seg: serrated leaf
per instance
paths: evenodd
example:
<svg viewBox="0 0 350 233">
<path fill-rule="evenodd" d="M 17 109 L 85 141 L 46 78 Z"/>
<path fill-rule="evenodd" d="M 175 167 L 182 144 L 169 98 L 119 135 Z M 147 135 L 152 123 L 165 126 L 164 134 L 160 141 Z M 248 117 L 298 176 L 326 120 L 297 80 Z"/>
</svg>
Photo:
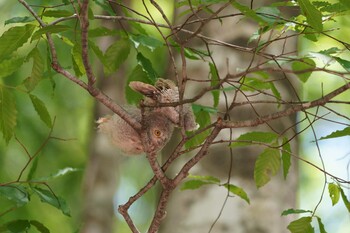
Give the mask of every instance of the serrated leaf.
<svg viewBox="0 0 350 233">
<path fill-rule="evenodd" d="M 307 213 L 311 213 L 313 212 L 309 210 L 295 209 L 287 209 L 289 210 L 284 210 L 281 215 L 284 216 L 290 215 L 291 214 L 296 214 Z"/>
<path fill-rule="evenodd" d="M 43 34 L 50 33 L 58 33 L 66 31 L 71 29 L 72 28 L 66 25 L 50 25 L 42 28 L 41 28 L 34 33 L 32 37 L 32 41 L 39 39 Z"/>
<path fill-rule="evenodd" d="M 70 211 L 67 205 L 65 200 L 60 197 L 53 194 L 50 190 L 42 189 L 38 187 L 34 187 L 33 190 L 39 197 L 42 202 L 47 203 L 55 207 L 60 210 L 61 210 L 64 215 L 70 216 Z"/>
<path fill-rule="evenodd" d="M 239 196 L 240 197 L 244 200 L 249 204 L 250 204 L 250 200 L 246 192 L 241 188 L 232 184 L 225 184 L 224 187 L 228 189 L 228 191 L 235 195 Z"/>
<path fill-rule="evenodd" d="M 323 29 L 322 20 L 322 16 L 321 12 L 317 10 L 317 8 L 313 5 L 311 4 L 309 0 L 298 0 L 298 2 L 303 14 L 306 18 L 309 25 L 314 29 L 319 32 L 321 32 Z"/>
<path fill-rule="evenodd" d="M 80 43 L 75 43 L 71 51 L 72 58 L 73 64 L 73 68 L 75 72 L 75 75 L 79 77 L 85 74 L 86 73 L 82 58 L 82 48 Z"/>
<path fill-rule="evenodd" d="M 50 128 L 52 128 L 52 122 L 51 117 L 43 101 L 38 98 L 37 96 L 30 94 L 30 98 L 33 105 L 41 120 Z"/>
<path fill-rule="evenodd" d="M 36 228 L 39 232 L 44 233 L 50 233 L 50 230 L 42 224 L 42 223 L 35 220 L 30 220 L 30 224 Z"/>
<path fill-rule="evenodd" d="M 129 38 L 133 43 L 135 48 L 137 48 L 141 45 L 146 47 L 148 48 L 152 51 L 156 50 L 155 49 L 163 46 L 163 43 L 157 39 L 148 35 L 140 34 L 135 35 L 131 34 L 130 36 L 129 34 Z"/>
<path fill-rule="evenodd" d="M 255 143 L 271 143 L 277 140 L 278 139 L 278 135 L 276 133 L 268 132 L 261 132 L 257 131 L 255 132 L 249 132 L 241 135 L 234 141 L 237 141 L 233 143 L 232 142 L 231 147 L 240 147 L 242 146 L 253 145 L 255 141 Z"/>
<path fill-rule="evenodd" d="M 106 75 L 110 75 L 117 70 L 124 61 L 125 61 L 129 54 L 130 50 L 130 45 L 128 41 L 126 40 L 119 40 L 117 41 L 111 45 L 109 47 L 106 51 L 104 57 L 105 57 L 104 70 L 106 74 Z"/>
<path fill-rule="evenodd" d="M 41 80 L 42 80 L 45 66 L 44 60 L 40 52 L 37 48 L 34 48 L 30 53 L 28 56 L 28 58 L 32 58 L 33 59 L 33 63 L 32 70 L 30 77 L 29 77 L 24 80 L 24 84 L 27 89 L 29 92 L 33 90 Z"/>
<path fill-rule="evenodd" d="M 320 233 L 327 233 L 325 229 L 324 224 L 323 225 L 322 221 L 320 217 L 316 217 L 318 222 Z"/>
<path fill-rule="evenodd" d="M 77 172 L 82 171 L 82 169 L 68 167 L 66 168 L 61 169 L 55 173 L 50 175 L 51 176 L 36 178 L 38 179 L 33 179 L 36 181 L 49 181 L 66 175 Z"/>
<path fill-rule="evenodd" d="M 338 203 L 340 196 L 340 190 L 338 186 L 339 185 L 333 184 L 335 183 L 331 183 L 328 185 L 328 189 L 330 197 L 332 201 L 332 204 L 333 206 Z"/>
<path fill-rule="evenodd" d="M 283 172 L 284 179 L 286 179 L 291 165 L 291 148 L 289 142 L 288 143 L 287 138 L 284 138 L 283 140 L 282 153 L 282 157 L 281 155 L 282 160 Z"/>
<path fill-rule="evenodd" d="M 269 182 L 271 178 L 271 177 L 276 175 L 280 167 L 281 163 L 280 154 L 278 150 L 276 149 L 270 148 L 266 148 L 258 157 L 255 163 L 254 174 L 254 179 L 257 187 L 259 188 L 263 186 Z"/>
<path fill-rule="evenodd" d="M 138 53 L 137 56 L 137 60 L 139 65 L 140 65 L 147 75 L 150 81 L 150 82 L 154 83 L 155 81 L 159 76 L 158 75 L 154 69 L 150 60 L 144 56 L 143 55 L 142 53 Z"/>
<path fill-rule="evenodd" d="M 89 46 L 101 62 L 105 67 L 106 63 L 105 58 L 103 54 L 103 53 L 100 49 L 94 42 L 89 40 Z"/>
<path fill-rule="evenodd" d="M 26 43 L 33 32 L 35 27 L 35 25 L 28 24 L 26 25 L 13 27 L 8 30 L 4 32 L 0 38 L 0 61 L 9 56 L 19 48 L 25 43 Z"/>
<path fill-rule="evenodd" d="M 11 138 L 12 138 L 15 128 L 17 121 L 17 112 L 15 99 L 11 91 L 7 89 L 7 88 L 0 85 L 0 128 L 3 134 L 3 138 L 4 138 L 6 143 L 8 143 Z"/>
<path fill-rule="evenodd" d="M 12 74 L 20 68 L 24 61 L 24 58 L 20 57 L 13 57 L 11 58 L 6 60 L 2 60 L 0 63 L 0 79 L 11 75 Z"/>
<path fill-rule="evenodd" d="M 333 57 L 346 71 L 350 72 L 350 61 L 342 59 L 342 58 L 337 57 Z"/>
<path fill-rule="evenodd" d="M 23 17 L 14 17 L 9 19 L 5 21 L 4 25 L 6 25 L 16 23 L 23 23 L 32 22 L 36 20 L 32 17 L 25 16 Z"/>
<path fill-rule="evenodd" d="M 289 229 L 291 233 L 313 233 L 314 231 L 313 227 L 311 225 L 312 218 L 310 217 L 303 217 L 290 223 L 287 227 L 287 229 Z"/>
<path fill-rule="evenodd" d="M 27 220 L 16 220 L 7 224 L 7 229 L 12 233 L 19 233 L 28 232 L 28 231 L 30 228 L 30 222 Z"/>
<path fill-rule="evenodd" d="M 214 64 L 213 63 L 209 63 L 210 70 L 211 82 L 211 86 L 214 86 L 218 85 L 219 81 L 219 78 L 217 70 Z M 213 103 L 214 101 L 213 107 L 216 108 L 218 106 L 219 102 L 220 92 L 217 90 L 212 90 L 211 93 L 213 97 Z"/>
<path fill-rule="evenodd" d="M 350 214 L 350 203 L 342 188 L 339 186 L 338 186 L 340 190 L 342 199 L 344 204 Z"/>
<path fill-rule="evenodd" d="M 308 58 L 304 58 L 299 61 L 296 61 L 292 63 L 292 68 L 293 70 L 301 81 L 305 83 L 308 79 L 312 73 L 312 70 L 315 69 L 316 65 L 316 64 L 312 59 Z M 306 72 L 303 72 L 304 71 Z"/>
<path fill-rule="evenodd" d="M 16 203 L 16 206 L 19 207 L 23 206 L 29 202 L 29 194 L 24 186 L 20 185 L 8 185 L 4 186 L 0 186 L 0 196 L 2 196 L 9 200 L 10 200 Z"/>
<path fill-rule="evenodd" d="M 45 11 L 44 11 L 42 15 L 48 17 L 60 18 L 61 17 L 68 17 L 73 15 L 75 13 L 70 11 L 64 10 L 47 10 Z"/>
<path fill-rule="evenodd" d="M 201 105 L 192 105 L 192 107 L 195 117 L 195 121 L 200 125 L 199 130 L 206 127 L 207 126 L 211 123 L 211 120 L 210 115 L 208 111 L 206 111 L 206 108 L 199 108 L 197 107 Z M 210 133 L 210 129 L 204 131 L 190 139 L 185 143 L 185 148 L 190 148 L 199 145 L 206 140 L 206 139 Z M 187 135 L 191 135 L 191 133 L 187 133 Z"/>
<path fill-rule="evenodd" d="M 132 81 L 140 81 L 144 82 L 149 83 L 148 77 L 141 67 L 142 66 L 137 65 L 132 71 L 127 80 L 127 84 L 125 88 L 125 97 L 127 101 L 128 104 L 135 104 L 133 105 L 139 104 L 140 100 L 144 99 L 143 98 L 143 95 L 133 90 L 129 87 L 129 83 Z"/>
<path fill-rule="evenodd" d="M 349 136 L 350 134 L 350 127 L 348 127 L 344 128 L 345 129 L 335 131 L 328 135 L 320 138 L 319 140 L 321 140 L 335 138 L 346 136 Z"/>
</svg>

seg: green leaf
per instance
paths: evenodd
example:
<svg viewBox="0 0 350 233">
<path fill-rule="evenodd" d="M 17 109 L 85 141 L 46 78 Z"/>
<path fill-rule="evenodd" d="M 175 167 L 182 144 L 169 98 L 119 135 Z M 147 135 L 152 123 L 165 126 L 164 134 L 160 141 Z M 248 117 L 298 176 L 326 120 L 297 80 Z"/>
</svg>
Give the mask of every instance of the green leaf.
<svg viewBox="0 0 350 233">
<path fill-rule="evenodd" d="M 308 79 L 312 73 L 312 70 L 315 69 L 316 65 L 316 64 L 312 59 L 308 58 L 304 58 L 299 61 L 296 61 L 292 63 L 292 68 L 293 70 L 301 81 L 305 83 Z M 306 72 L 303 72 L 304 71 Z"/>
<path fill-rule="evenodd" d="M 35 220 L 30 220 L 30 224 L 36 228 L 39 232 L 44 233 L 50 233 L 50 230 L 42 224 L 42 223 Z"/>
<path fill-rule="evenodd" d="M 108 28 L 104 27 L 101 27 L 103 26 L 97 28 L 91 29 L 89 31 L 89 38 L 97 37 L 108 36 L 113 36 L 118 34 L 119 32 L 116 30 L 112 30 Z"/>
<path fill-rule="evenodd" d="M 7 224 L 7 226 L 8 230 L 12 233 L 20 233 L 27 232 L 30 228 L 30 222 L 27 220 L 16 220 Z"/>
<path fill-rule="evenodd" d="M 232 184 L 225 184 L 224 187 L 228 189 L 228 191 L 235 195 L 239 196 L 240 197 L 244 200 L 249 204 L 250 204 L 250 200 L 246 192 L 241 188 Z"/>
<path fill-rule="evenodd" d="M 20 57 L 12 57 L 12 58 L 5 60 L 0 61 L 0 79 L 11 75 L 12 74 L 20 68 L 24 61 L 24 58 Z"/>
<path fill-rule="evenodd" d="M 349 213 L 350 213 L 350 203 L 342 188 L 339 186 L 337 187 L 340 189 L 341 195 L 343 202 L 345 205 Z"/>
<path fill-rule="evenodd" d="M 24 186 L 20 185 L 8 185 L 4 186 L 0 186 L 0 196 L 2 196 L 9 200 L 10 200 L 16 203 L 16 206 L 19 207 L 23 206 L 29 202 L 29 194 Z"/>
<path fill-rule="evenodd" d="M 273 25 L 277 23 L 276 22 L 280 20 L 280 17 L 281 13 L 277 7 L 273 6 L 266 6 L 256 9 L 257 16 L 258 15 L 265 23 L 266 21 L 269 25 Z"/>
<path fill-rule="evenodd" d="M 146 47 L 150 49 L 153 52 L 155 49 L 163 46 L 163 43 L 157 39 L 154 38 L 150 36 L 142 34 L 138 34 L 136 35 L 131 34 L 130 36 L 129 34 L 129 38 L 133 43 L 135 48 L 137 48 L 141 45 Z"/>
<path fill-rule="evenodd" d="M 258 90 L 266 90 L 271 88 L 270 82 L 269 82 L 255 78 L 254 78 L 247 77 L 243 79 L 243 84 L 241 88 L 241 90 L 246 91 L 254 92 Z"/>
<path fill-rule="evenodd" d="M 63 214 L 67 216 L 70 216 L 70 211 L 65 201 L 65 200 L 58 196 L 57 196 L 49 190 L 38 188 L 40 187 L 34 187 L 33 189 L 36 194 L 38 195 L 42 202 L 47 203 L 53 206 L 62 211 Z"/>
<path fill-rule="evenodd" d="M 321 32 L 323 29 L 322 20 L 322 16 L 321 12 L 317 10 L 315 6 L 311 4 L 309 0 L 298 0 L 298 2 L 303 14 L 306 18 L 307 19 L 307 23 L 314 29 L 319 32 Z"/>
<path fill-rule="evenodd" d="M 27 24 L 28 25 L 12 27 L 8 30 L 4 32 L 0 38 L 0 61 L 7 57 L 8 57 L 25 43 L 26 43 L 33 32 L 35 27 L 35 25 Z"/>
<path fill-rule="evenodd" d="M 34 48 L 30 53 L 28 56 L 28 58 L 33 58 L 33 64 L 32 71 L 30 77 L 29 77 L 24 80 L 24 84 L 27 89 L 29 92 L 32 91 L 43 78 L 43 76 L 45 65 L 43 57 L 41 55 L 40 51 L 36 48 Z"/>
<path fill-rule="evenodd" d="M 241 12 L 247 17 L 252 19 L 257 22 L 262 24 L 266 24 L 266 22 L 262 18 L 257 15 L 255 11 L 246 6 L 241 4 L 236 1 L 232 1 L 231 4 L 232 6 Z"/>
<path fill-rule="evenodd" d="M 38 179 L 34 179 L 34 181 L 48 181 L 67 175 L 73 173 L 82 171 L 82 169 L 76 168 L 67 167 L 62 169 L 61 169 L 55 173 L 50 175 L 51 176 L 36 178 Z"/>
<path fill-rule="evenodd" d="M 85 74 L 86 73 L 82 58 L 82 49 L 81 44 L 77 42 L 78 43 L 75 43 L 71 51 L 72 58 L 73 64 L 73 68 L 76 75 L 77 76 L 79 77 Z"/>
<path fill-rule="evenodd" d="M 142 53 L 138 53 L 137 55 L 137 59 L 138 63 L 142 68 L 147 75 L 148 79 L 149 77 L 150 82 L 154 83 L 157 78 L 159 77 L 155 70 L 154 69 L 151 62 L 148 58 L 144 57 Z"/>
<path fill-rule="evenodd" d="M 211 85 L 212 87 L 218 85 L 219 81 L 219 78 L 217 70 L 214 64 L 213 63 L 209 63 L 210 71 L 211 81 Z M 215 108 L 217 107 L 219 103 L 219 99 L 220 93 L 218 90 L 215 90 L 211 91 L 213 98 L 213 103 L 214 101 L 213 107 Z"/>
<path fill-rule="evenodd" d="M 255 143 L 271 143 L 277 140 L 278 139 L 278 135 L 276 133 L 268 132 L 261 132 L 257 131 L 255 132 L 249 132 L 241 135 L 234 141 L 237 141 L 233 143 L 232 142 L 231 147 L 239 147 L 243 146 L 252 145 Z"/>
<path fill-rule="evenodd" d="M 202 111 L 204 111 L 212 114 L 216 114 L 218 112 L 217 108 L 207 106 L 196 104 L 192 104 L 192 108 L 194 113 L 198 113 Z"/>
<path fill-rule="evenodd" d="M 16 23 L 23 23 L 32 22 L 36 20 L 32 17 L 25 16 L 23 17 L 14 17 L 9 19 L 5 21 L 4 25 Z"/>
<path fill-rule="evenodd" d="M 33 105 L 40 118 L 47 126 L 47 127 L 52 128 L 52 122 L 51 117 L 43 101 L 38 98 L 37 96 L 30 94 L 30 98 Z"/>
<path fill-rule="evenodd" d="M 350 61 L 342 59 L 342 58 L 337 57 L 333 57 L 346 71 L 350 72 Z"/>
<path fill-rule="evenodd" d="M 291 214 L 296 214 L 307 213 L 311 213 L 313 212 L 309 210 L 295 209 L 287 209 L 289 210 L 284 210 L 281 215 L 284 216 L 290 215 Z"/>
<path fill-rule="evenodd" d="M 211 108 L 206 108 L 202 106 L 198 105 L 192 105 L 192 107 L 195 117 L 195 121 L 200 125 L 199 130 L 204 128 L 210 124 L 211 122 L 209 111 L 206 111 Z M 206 139 L 210 133 L 210 129 L 208 129 L 198 134 L 192 138 L 188 140 L 185 144 L 185 148 L 190 148 L 199 145 L 206 140 Z M 191 135 L 191 133 L 187 133 L 187 135 Z"/>
<path fill-rule="evenodd" d="M 140 65 L 137 65 L 133 70 L 130 75 L 129 75 L 127 80 L 127 84 L 125 88 L 125 96 L 128 104 L 135 104 L 133 105 L 139 104 L 139 102 L 143 99 L 143 95 L 133 90 L 129 87 L 129 83 L 132 81 L 140 81 L 144 82 L 149 83 L 148 77 L 146 73 L 145 73 Z"/>
<path fill-rule="evenodd" d="M 350 134 L 350 127 L 347 127 L 341 130 L 338 130 L 326 136 L 320 138 L 319 140 L 321 140 L 335 138 L 346 136 L 349 136 Z"/>
<path fill-rule="evenodd" d="M 191 179 L 187 181 L 182 184 L 181 189 L 182 190 L 197 189 L 204 185 L 213 184 L 219 185 L 220 181 L 218 178 L 211 176 L 201 176 L 189 175 L 188 178 Z"/>
<path fill-rule="evenodd" d="M 320 233 L 327 233 L 325 229 L 324 224 L 322 222 L 321 218 L 316 216 L 318 222 Z"/>
<path fill-rule="evenodd" d="M 3 138 L 4 138 L 7 144 L 12 137 L 17 123 L 17 112 L 15 99 L 11 91 L 10 92 L 7 88 L 0 85 L 0 128 L 3 134 Z"/>
<path fill-rule="evenodd" d="M 313 233 L 314 231 L 314 230 L 311 225 L 312 218 L 310 217 L 303 217 L 290 223 L 287 227 L 287 229 L 289 229 L 291 233 Z"/>
<path fill-rule="evenodd" d="M 50 34 L 54 33 L 58 33 L 66 31 L 71 29 L 72 28 L 66 25 L 48 25 L 50 26 L 46 26 L 42 28 L 41 28 L 34 33 L 32 37 L 32 41 L 39 39 L 43 34 L 50 33 Z"/>
<path fill-rule="evenodd" d="M 34 175 L 36 172 L 38 164 L 38 160 L 40 159 L 37 159 L 41 156 L 36 156 L 32 163 L 30 164 L 32 164 L 27 176 L 27 181 L 29 181 L 33 179 Z"/>
<path fill-rule="evenodd" d="M 124 61 L 125 61 L 129 54 L 130 50 L 130 45 L 128 41 L 126 40 L 118 40 L 110 46 L 106 51 L 104 57 L 105 57 L 104 70 L 106 74 L 106 75 L 110 75 L 117 70 Z"/>
<path fill-rule="evenodd" d="M 330 197 L 332 201 L 332 204 L 333 206 L 338 203 L 340 196 L 340 188 L 338 187 L 339 186 L 333 183 L 331 183 L 328 185 L 328 189 Z"/>
<path fill-rule="evenodd" d="M 48 17 L 60 18 L 61 17 L 68 17 L 73 15 L 74 13 L 70 11 L 64 10 L 47 10 L 45 11 L 44 11 L 42 15 Z"/>
<path fill-rule="evenodd" d="M 258 157 L 255 164 L 254 173 L 254 179 L 257 187 L 259 188 L 263 186 L 269 182 L 272 176 L 276 175 L 280 167 L 281 163 L 280 154 L 278 150 L 276 149 L 270 148 L 266 148 Z"/>
<path fill-rule="evenodd" d="M 89 46 L 95 54 L 97 57 L 101 62 L 105 67 L 107 64 L 105 60 L 105 58 L 102 51 L 100 49 L 93 41 L 89 40 Z"/>
<path fill-rule="evenodd" d="M 282 159 L 283 173 L 284 179 L 286 179 L 291 165 L 291 148 L 287 138 L 285 138 L 283 139 L 282 154 Z"/>
</svg>

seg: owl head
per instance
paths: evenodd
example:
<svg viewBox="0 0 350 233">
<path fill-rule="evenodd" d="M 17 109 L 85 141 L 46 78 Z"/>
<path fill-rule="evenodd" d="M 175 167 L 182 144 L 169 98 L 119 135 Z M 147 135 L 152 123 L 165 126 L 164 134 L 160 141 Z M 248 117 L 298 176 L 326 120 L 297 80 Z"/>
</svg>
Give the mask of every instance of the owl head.
<svg viewBox="0 0 350 233">
<path fill-rule="evenodd" d="M 148 139 L 147 141 L 148 145 L 150 151 L 158 151 L 164 147 L 170 139 L 172 135 L 174 127 L 170 120 L 165 116 L 156 112 L 152 112 L 152 113 L 147 114 L 144 119 L 144 129 L 146 130 Z"/>
</svg>

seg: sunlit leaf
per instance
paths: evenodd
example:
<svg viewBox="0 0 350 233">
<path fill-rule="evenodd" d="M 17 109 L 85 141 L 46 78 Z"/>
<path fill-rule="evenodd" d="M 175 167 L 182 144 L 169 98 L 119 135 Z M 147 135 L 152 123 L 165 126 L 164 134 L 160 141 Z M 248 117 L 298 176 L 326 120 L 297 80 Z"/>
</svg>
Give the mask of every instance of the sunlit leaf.
<svg viewBox="0 0 350 233">
<path fill-rule="evenodd" d="M 311 4 L 309 0 L 298 0 L 298 2 L 303 14 L 306 18 L 309 25 L 314 29 L 319 32 L 321 32 L 323 29 L 322 20 L 322 16 L 321 12 L 317 10 L 317 8 L 313 5 Z"/>
<path fill-rule="evenodd" d="M 289 143 L 286 138 L 283 139 L 282 154 L 282 159 L 283 173 L 284 179 L 286 179 L 291 165 L 291 148 Z"/>
<path fill-rule="evenodd" d="M 225 184 L 224 187 L 226 187 L 229 191 L 230 192 L 233 194 L 238 196 L 244 200 L 249 204 L 250 204 L 250 200 L 246 192 L 241 188 L 232 184 Z"/>
<path fill-rule="evenodd" d="M 335 131 L 328 135 L 320 138 L 319 140 L 321 140 L 335 138 L 346 136 L 349 136 L 350 134 L 350 127 L 348 127 L 344 128 L 345 129 Z"/>
<path fill-rule="evenodd" d="M 19 48 L 25 43 L 26 43 L 33 32 L 35 25 L 27 24 L 28 25 L 12 27 L 8 30 L 4 32 L 0 38 L 0 61 L 9 56 Z"/>
<path fill-rule="evenodd" d="M 34 33 L 32 37 L 32 41 L 39 39 L 43 34 L 48 33 L 58 33 L 66 31 L 71 29 L 71 27 L 66 25 L 51 25 L 41 28 Z"/>
<path fill-rule="evenodd" d="M 3 134 L 3 138 L 4 138 L 6 143 L 8 143 L 11 138 L 12 138 L 15 128 L 17 121 L 17 112 L 15 99 L 12 92 L 7 88 L 0 85 L 0 128 Z"/>
<path fill-rule="evenodd" d="M 61 169 L 55 173 L 50 175 L 51 176 L 36 178 L 38 179 L 33 179 L 36 181 L 49 181 L 60 177 L 65 176 L 69 174 L 82 171 L 82 169 L 68 167 L 66 168 Z"/>
<path fill-rule="evenodd" d="M 155 70 L 154 69 L 150 60 L 144 56 L 143 55 L 142 53 L 138 53 L 137 55 L 137 59 L 138 63 L 142 68 L 143 70 L 147 75 L 150 81 L 150 82 L 154 83 L 157 78 L 159 77 Z"/>
<path fill-rule="evenodd" d="M 29 194 L 24 186 L 16 184 L 12 185 L 0 186 L 0 196 L 2 196 L 11 201 L 15 202 L 17 207 L 23 206 L 29 202 Z"/>
<path fill-rule="evenodd" d="M 146 47 L 150 49 L 152 51 L 156 50 L 155 49 L 163 46 L 163 42 L 162 42 L 155 38 L 147 35 L 142 34 L 134 35 L 133 34 L 129 36 L 130 39 L 133 43 L 135 48 L 137 48 L 141 45 Z"/>
<path fill-rule="evenodd" d="M 110 75 L 114 72 L 119 69 L 120 65 L 126 60 L 129 54 L 130 50 L 130 45 L 128 40 L 118 40 L 111 45 L 109 47 L 106 51 L 104 57 L 105 62 L 104 63 L 104 70 L 106 74 L 106 75 Z"/>
<path fill-rule="evenodd" d="M 311 213 L 313 212 L 309 210 L 295 209 L 287 209 L 289 210 L 284 210 L 281 215 L 284 216 L 290 215 L 291 214 L 296 214 L 307 213 Z"/>
<path fill-rule="evenodd" d="M 34 187 L 33 190 L 39 197 L 41 201 L 49 204 L 55 207 L 60 210 L 61 210 L 64 215 L 70 216 L 70 211 L 67 205 L 65 200 L 60 197 L 53 194 L 50 190 L 42 189 L 38 187 Z"/>
<path fill-rule="evenodd" d="M 0 79 L 11 75 L 12 74 L 20 68 L 24 61 L 24 58 L 20 57 L 12 57 L 12 58 L 5 60 L 0 61 Z"/>
<path fill-rule="evenodd" d="M 280 168 L 281 162 L 279 150 L 271 148 L 266 148 L 258 157 L 255 163 L 254 174 L 254 179 L 257 187 L 259 188 L 263 186 L 269 182 L 272 176 L 276 175 Z"/>
<path fill-rule="evenodd" d="M 193 179 L 200 180 L 204 181 L 218 184 L 220 183 L 220 179 L 216 178 L 218 177 L 210 176 L 204 176 L 194 175 L 190 174 L 188 177 L 188 179 Z"/>
<path fill-rule="evenodd" d="M 28 58 L 32 58 L 33 60 L 33 64 L 31 74 L 29 77 L 24 80 L 24 84 L 28 91 L 32 91 L 43 78 L 43 76 L 45 65 L 43 57 L 41 55 L 40 51 L 36 48 L 34 48 L 30 53 L 28 56 Z"/>
<path fill-rule="evenodd" d="M 290 223 L 287 227 L 287 229 L 289 229 L 291 233 L 313 233 L 314 231 L 313 227 L 311 225 L 312 218 L 310 217 L 303 217 Z"/>
<path fill-rule="evenodd" d="M 268 132 L 261 132 L 257 131 L 255 132 L 249 132 L 241 135 L 236 139 L 234 143 L 231 144 L 231 147 L 237 147 L 251 145 L 254 143 L 271 143 L 277 140 L 278 139 L 278 135 L 276 133 Z"/>
<path fill-rule="evenodd" d="M 32 22 L 36 20 L 32 17 L 25 16 L 23 17 L 14 17 L 4 21 L 6 22 L 4 23 L 5 25 L 15 23 L 23 23 Z"/>
<path fill-rule="evenodd" d="M 182 184 L 181 189 L 182 190 L 197 189 L 204 185 L 213 184 L 219 185 L 220 181 L 218 178 L 211 176 L 197 176 L 189 175 L 188 179 L 190 179 Z"/>
<path fill-rule="evenodd" d="M 301 81 L 305 83 L 308 79 L 312 73 L 312 70 L 315 69 L 316 65 L 316 64 L 312 59 L 308 58 L 303 58 L 302 60 L 293 62 L 292 64 L 292 68 L 293 70 Z"/>
<path fill-rule="evenodd" d="M 266 90 L 271 88 L 270 82 L 269 82 L 255 78 L 253 78 L 247 77 L 243 79 L 243 83 L 241 87 L 241 90 L 246 91 L 250 91 L 252 92 L 260 90 Z"/>
<path fill-rule="evenodd" d="M 328 189 L 330 197 L 332 201 L 332 204 L 333 206 L 338 203 L 340 196 L 340 190 L 338 186 L 339 185 L 333 184 L 335 183 L 331 183 L 328 185 Z"/>
<path fill-rule="evenodd" d="M 36 111 L 40 118 L 47 126 L 47 127 L 52 128 L 52 120 L 50 115 L 46 107 L 44 102 L 37 97 L 37 96 L 31 94 L 29 95 L 32 103 Z"/>
</svg>

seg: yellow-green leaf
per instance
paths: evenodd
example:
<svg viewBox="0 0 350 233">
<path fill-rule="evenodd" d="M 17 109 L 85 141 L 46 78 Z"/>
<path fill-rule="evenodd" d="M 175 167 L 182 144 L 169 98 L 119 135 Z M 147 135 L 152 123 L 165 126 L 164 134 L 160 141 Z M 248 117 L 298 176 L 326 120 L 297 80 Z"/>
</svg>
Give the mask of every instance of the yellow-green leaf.
<svg viewBox="0 0 350 233">
<path fill-rule="evenodd" d="M 226 187 L 230 193 L 231 192 L 233 194 L 238 196 L 244 200 L 249 204 L 250 204 L 250 200 L 246 192 L 241 188 L 232 184 L 225 184 L 224 187 Z"/>
<path fill-rule="evenodd" d="M 29 57 L 33 58 L 33 63 L 31 75 L 26 79 L 25 78 L 24 84 L 28 91 L 32 91 L 36 86 L 42 79 L 43 77 L 44 69 L 45 65 L 43 57 L 41 55 L 40 51 L 36 48 L 34 48 L 27 57 L 31 58 Z"/>
<path fill-rule="evenodd" d="M 2 60 L 0 63 L 0 78 L 3 78 L 9 76 L 19 69 L 23 63 L 24 62 L 24 58 L 20 57 L 13 57 L 11 58 L 6 60 Z"/>
<path fill-rule="evenodd" d="M 106 74 L 106 75 L 110 75 L 117 70 L 124 61 L 125 61 L 129 54 L 130 50 L 130 46 L 129 41 L 125 40 L 118 40 L 110 46 L 109 47 L 106 51 L 104 57 L 105 62 L 103 63 L 104 65 L 104 70 Z"/>
<path fill-rule="evenodd" d="M 257 187 L 259 188 L 263 186 L 269 182 L 272 176 L 276 175 L 280 167 L 281 163 L 280 155 L 279 150 L 271 148 L 267 148 L 259 155 L 256 161 L 254 171 L 254 179 Z"/>
<path fill-rule="evenodd" d="M 0 128 L 3 134 L 3 137 L 5 140 L 7 144 L 12 137 L 15 129 L 15 128 L 17 121 L 17 112 L 15 99 L 11 91 L 7 88 L 0 85 Z"/>
<path fill-rule="evenodd" d="M 40 118 L 49 128 L 52 128 L 52 122 L 51 117 L 43 101 L 38 98 L 37 96 L 30 94 L 30 98 L 34 107 Z"/>
<path fill-rule="evenodd" d="M 314 230 L 311 225 L 312 218 L 310 217 L 303 217 L 301 218 L 296 220 L 290 223 L 287 227 L 287 229 L 289 229 L 291 233 L 313 233 L 314 231 Z"/>
<path fill-rule="evenodd" d="M 299 61 L 296 61 L 292 63 L 292 68 L 293 70 L 301 81 L 305 83 L 308 79 L 312 73 L 313 70 L 316 66 L 316 64 L 312 59 L 308 58 L 304 58 Z"/>
</svg>

